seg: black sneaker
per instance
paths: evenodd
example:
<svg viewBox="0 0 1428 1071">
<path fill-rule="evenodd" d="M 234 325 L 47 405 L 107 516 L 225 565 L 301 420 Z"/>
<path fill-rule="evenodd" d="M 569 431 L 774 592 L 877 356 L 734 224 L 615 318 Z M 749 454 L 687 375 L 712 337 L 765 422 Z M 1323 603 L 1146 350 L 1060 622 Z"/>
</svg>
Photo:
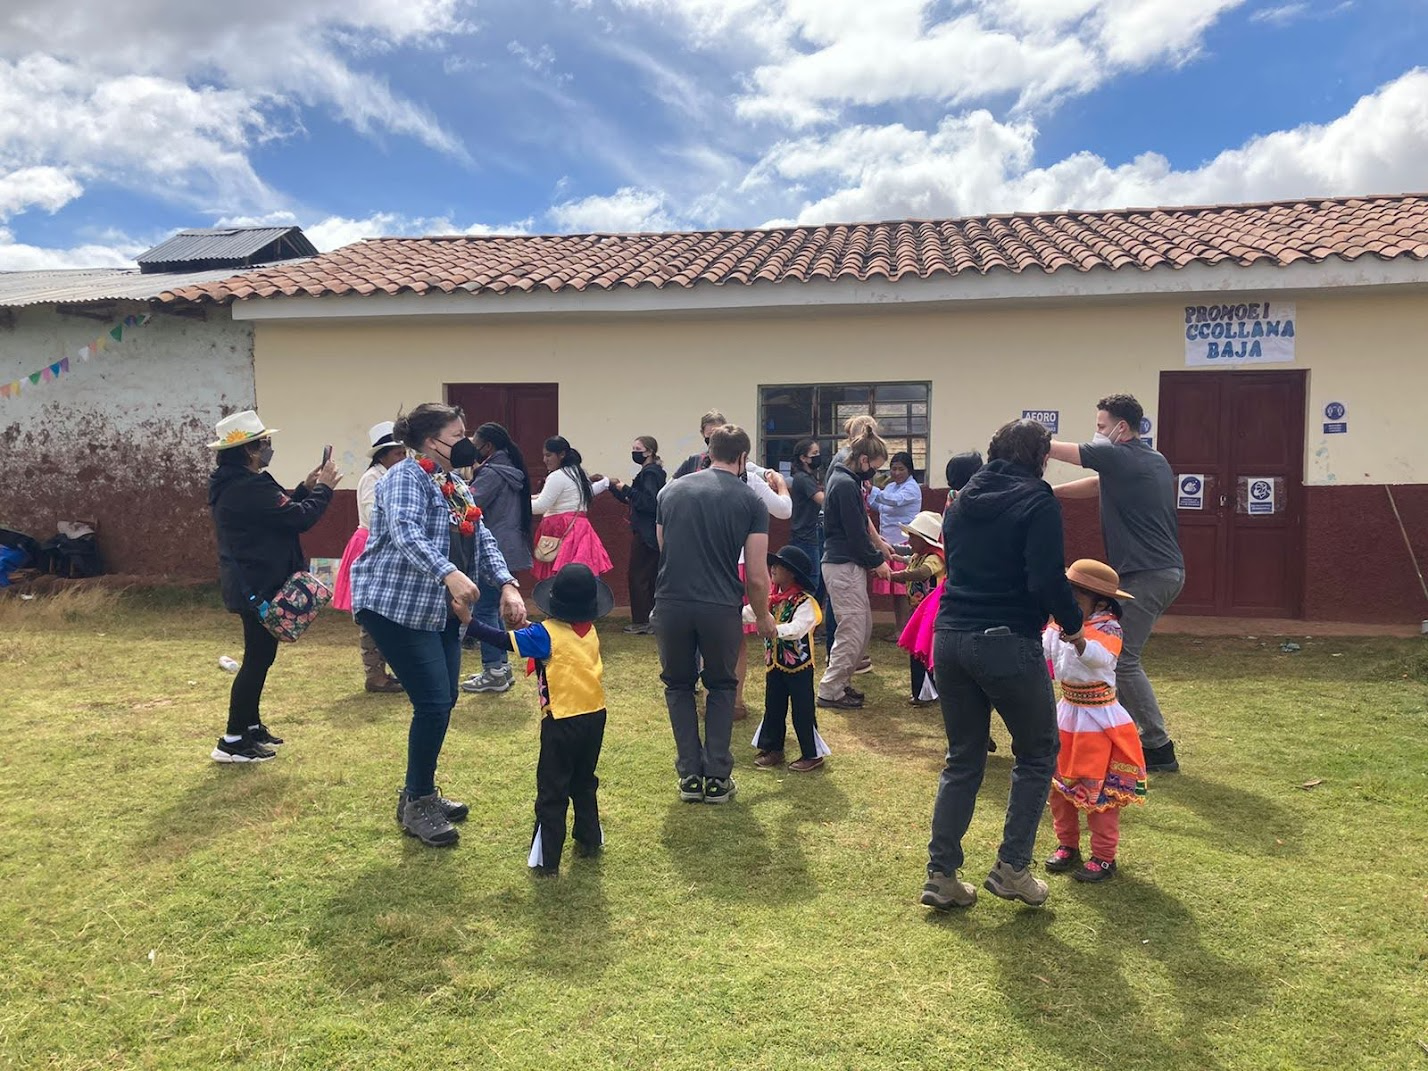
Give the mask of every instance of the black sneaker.
<svg viewBox="0 0 1428 1071">
<path fill-rule="evenodd" d="M 257 744 L 269 748 L 275 748 L 283 745 L 284 740 L 273 735 L 268 728 L 260 723 L 259 725 L 250 729 L 248 735 Z"/>
<path fill-rule="evenodd" d="M 276 752 L 262 745 L 256 743 L 247 735 L 237 741 L 229 742 L 220 737 L 215 748 L 211 753 L 212 761 L 224 764 L 237 764 L 263 762 L 276 758 Z"/>
<path fill-rule="evenodd" d="M 1148 772 L 1159 773 L 1173 773 L 1179 771 L 1179 765 L 1176 755 L 1173 741 L 1168 741 L 1164 746 L 1145 750 L 1146 768 Z"/>
<path fill-rule="evenodd" d="M 603 854 L 604 848 L 603 843 L 589 844 L 577 841 L 575 843 L 575 850 L 578 857 L 589 859 L 599 858 Z"/>
<path fill-rule="evenodd" d="M 726 778 L 716 778 L 710 777 L 705 779 L 704 786 L 704 802 L 711 804 L 724 804 L 733 798 L 736 792 L 736 785 L 732 777 Z"/>
<path fill-rule="evenodd" d="M 450 800 L 441 795 L 438 785 L 437 792 L 439 805 L 448 822 L 454 823 L 465 820 L 469 814 L 469 806 L 463 802 Z M 396 821 L 399 826 L 403 823 L 403 809 L 408 798 L 406 790 L 404 786 L 398 789 L 398 798 L 396 812 Z"/>
<path fill-rule="evenodd" d="M 688 802 L 703 802 L 705 797 L 703 780 L 697 776 L 691 776 L 680 779 L 679 790 L 681 800 Z"/>
<path fill-rule="evenodd" d="M 402 830 L 408 835 L 416 837 L 426 844 L 435 847 L 443 847 L 456 844 L 459 840 L 459 833 L 446 818 L 439 805 L 439 795 L 434 792 L 427 796 L 409 799 L 403 809 Z"/>
<path fill-rule="evenodd" d="M 865 701 L 866 697 L 865 693 L 849 685 L 845 689 L 845 695 L 861 703 Z"/>
<path fill-rule="evenodd" d="M 846 693 L 836 699 L 830 699 L 818 698 L 816 704 L 819 708 L 851 710 L 862 709 L 863 701 Z"/>
</svg>

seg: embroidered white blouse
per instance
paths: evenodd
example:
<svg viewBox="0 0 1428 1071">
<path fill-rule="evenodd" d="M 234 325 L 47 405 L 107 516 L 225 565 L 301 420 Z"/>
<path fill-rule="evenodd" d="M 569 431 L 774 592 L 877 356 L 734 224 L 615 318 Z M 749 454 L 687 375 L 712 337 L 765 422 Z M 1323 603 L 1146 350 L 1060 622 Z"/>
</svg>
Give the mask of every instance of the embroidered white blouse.
<svg viewBox="0 0 1428 1071">
<path fill-rule="evenodd" d="M 582 511 L 579 485 L 566 469 L 558 469 L 548 474 L 540 493 L 532 498 L 532 512 L 539 515 L 553 515 Z M 592 481 L 592 497 L 605 492 L 609 486 L 609 479 L 603 478 L 598 481 Z"/>
<path fill-rule="evenodd" d="M 357 502 L 360 527 L 369 529 L 375 500 L 377 485 L 388 470 L 379 463 L 370 466 L 360 477 L 357 488 Z"/>
</svg>

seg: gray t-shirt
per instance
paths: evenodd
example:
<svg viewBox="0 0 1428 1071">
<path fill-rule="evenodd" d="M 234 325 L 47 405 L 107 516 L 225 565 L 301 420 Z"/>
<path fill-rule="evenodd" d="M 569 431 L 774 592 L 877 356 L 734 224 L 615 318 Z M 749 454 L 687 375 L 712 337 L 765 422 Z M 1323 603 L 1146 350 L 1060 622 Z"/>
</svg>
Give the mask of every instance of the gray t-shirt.
<svg viewBox="0 0 1428 1071">
<path fill-rule="evenodd" d="M 769 513 L 754 491 L 734 474 L 711 468 L 668 483 L 658 498 L 657 523 L 663 527 L 663 543 L 655 598 L 683 602 L 706 603 L 737 608 L 743 603 L 744 585 L 738 574 L 739 559 L 749 535 L 768 533 Z"/>
<path fill-rule="evenodd" d="M 1080 444 L 1081 465 L 1099 473 L 1101 524 L 1110 565 L 1122 575 L 1151 570 L 1185 568 L 1179 543 L 1174 474 L 1165 457 L 1138 439 L 1118 444 Z"/>
</svg>

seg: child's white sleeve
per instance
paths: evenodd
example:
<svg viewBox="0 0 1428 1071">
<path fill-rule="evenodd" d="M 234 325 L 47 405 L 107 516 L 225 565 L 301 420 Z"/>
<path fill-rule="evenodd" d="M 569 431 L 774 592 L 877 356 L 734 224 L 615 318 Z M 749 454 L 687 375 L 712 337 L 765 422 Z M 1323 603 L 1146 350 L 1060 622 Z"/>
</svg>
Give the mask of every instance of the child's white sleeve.
<svg viewBox="0 0 1428 1071">
<path fill-rule="evenodd" d="M 747 604 L 743 606 L 742 615 L 743 623 L 750 624 L 756 623 L 753 608 Z"/>
<path fill-rule="evenodd" d="M 795 612 L 791 621 L 777 625 L 778 637 L 782 640 L 789 641 L 799 639 L 811 633 L 818 623 L 818 614 L 815 603 L 810 599 L 803 602 Z"/>
<path fill-rule="evenodd" d="M 1060 635 L 1059 630 L 1049 626 L 1042 631 L 1042 643 L 1044 656 L 1049 660 L 1054 660 L 1056 652 L 1057 641 Z"/>
<path fill-rule="evenodd" d="M 1117 663 L 1117 658 L 1103 643 L 1091 636 L 1087 636 L 1085 651 L 1078 655 L 1078 660 L 1089 669 L 1100 671 L 1114 670 Z"/>
</svg>

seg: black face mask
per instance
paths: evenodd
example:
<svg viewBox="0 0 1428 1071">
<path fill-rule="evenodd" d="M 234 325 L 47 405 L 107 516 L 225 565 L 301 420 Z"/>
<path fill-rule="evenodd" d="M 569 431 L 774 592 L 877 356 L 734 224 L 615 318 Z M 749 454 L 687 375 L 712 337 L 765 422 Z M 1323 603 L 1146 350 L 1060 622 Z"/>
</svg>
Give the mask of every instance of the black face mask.
<svg viewBox="0 0 1428 1071">
<path fill-rule="evenodd" d="M 868 482 L 872 480 L 876 474 L 876 470 L 874 469 L 860 473 L 859 478 L 861 482 Z"/>
<path fill-rule="evenodd" d="M 259 451 L 258 458 L 261 468 L 265 469 L 269 467 L 272 461 L 274 454 L 274 449 L 270 442 L 265 442 Z"/>
<path fill-rule="evenodd" d="M 809 469 L 817 471 L 822 466 L 823 460 L 821 455 L 808 458 L 806 463 Z"/>
<path fill-rule="evenodd" d="M 451 466 L 455 469 L 468 468 L 479 460 L 479 452 L 472 440 L 463 437 L 449 447 L 450 452 L 449 457 Z"/>
<path fill-rule="evenodd" d="M 706 447 L 710 444 L 710 436 L 705 436 L 703 440 Z"/>
<path fill-rule="evenodd" d="M 633 462 L 638 465 L 643 465 L 645 462 L 648 455 L 642 452 L 632 451 L 631 456 Z"/>
</svg>

